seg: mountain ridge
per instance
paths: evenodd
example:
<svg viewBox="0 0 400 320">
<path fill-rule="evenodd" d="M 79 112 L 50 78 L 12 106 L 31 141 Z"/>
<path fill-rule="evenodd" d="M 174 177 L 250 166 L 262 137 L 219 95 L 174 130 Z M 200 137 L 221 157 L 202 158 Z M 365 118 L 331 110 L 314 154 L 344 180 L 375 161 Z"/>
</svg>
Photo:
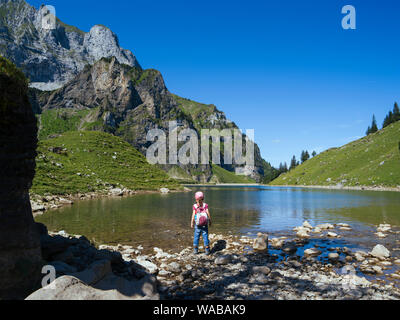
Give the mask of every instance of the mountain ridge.
<svg viewBox="0 0 400 320">
<path fill-rule="evenodd" d="M 113 134 L 122 138 L 144 154 L 150 145 L 146 138 L 148 131 L 157 127 L 167 132 L 169 121 L 180 120 L 180 127 L 194 129 L 199 133 L 200 129 L 235 129 L 239 128 L 214 106 L 210 108 L 206 105 L 178 97 L 168 91 L 161 73 L 153 69 L 143 70 L 136 58 L 130 51 L 120 48 L 117 36 L 109 28 L 97 24 L 87 33 L 66 24 L 57 19 L 56 30 L 42 30 L 40 23 L 45 6 L 37 10 L 22 0 L 2 0 L 0 7 L 0 54 L 11 59 L 25 74 L 31 80 L 30 98 L 32 106 L 39 119 L 40 128 L 39 137 L 43 138 L 70 130 L 91 130 L 102 131 Z M 249 176 L 260 182 L 264 174 L 265 162 L 261 157 L 259 147 L 255 145 L 255 167 L 221 164 L 222 168 Z M 196 181 L 209 182 L 213 176 L 212 165 L 196 165 L 180 166 L 184 171 Z M 187 103 L 196 103 L 196 112 L 192 113 Z M 161 165 L 165 171 L 171 172 L 172 165 Z"/>
<path fill-rule="evenodd" d="M 43 29 L 42 22 L 46 12 L 46 7 L 42 5 L 38 10 L 23 0 L 1 0 L 0 5 L 0 54 L 10 60 L 23 70 L 31 82 L 31 86 L 37 88 L 45 90 L 53 90 L 59 88 L 84 69 L 85 65 L 92 64 L 101 58 L 114 56 L 122 63 L 140 68 L 140 64 L 132 52 L 120 47 L 118 37 L 107 27 L 100 25 L 93 26 L 89 32 L 85 32 L 75 27 L 67 25 L 57 18 L 55 30 Z"/>
<path fill-rule="evenodd" d="M 144 70 L 119 63 L 115 57 L 103 58 L 92 65 L 87 65 L 84 70 L 68 83 L 59 89 L 45 92 L 35 89 L 30 90 L 31 102 L 33 107 L 37 112 L 41 124 L 39 135 L 43 140 L 50 135 L 72 130 L 92 130 L 108 132 L 122 138 L 144 154 L 150 145 L 147 139 L 147 133 L 153 129 L 160 129 L 168 133 L 170 121 L 179 121 L 181 129 L 193 129 L 199 134 L 202 129 L 237 129 L 236 124 L 226 118 L 225 114 L 212 105 L 203 105 L 190 100 L 181 98 L 169 92 L 159 71 L 152 69 Z M 209 182 L 213 176 L 212 165 L 180 165 L 183 170 L 197 182 Z M 264 173 L 259 147 L 255 144 L 255 153 L 256 167 L 252 169 L 241 166 L 221 164 L 224 169 L 235 172 L 238 168 L 242 168 L 253 179 L 260 181 Z M 191 113 L 184 106 L 187 102 L 199 106 L 196 114 Z M 160 165 L 167 172 L 171 171 L 172 165 Z M 57 128 L 49 129 L 55 122 L 59 124 Z"/>
</svg>

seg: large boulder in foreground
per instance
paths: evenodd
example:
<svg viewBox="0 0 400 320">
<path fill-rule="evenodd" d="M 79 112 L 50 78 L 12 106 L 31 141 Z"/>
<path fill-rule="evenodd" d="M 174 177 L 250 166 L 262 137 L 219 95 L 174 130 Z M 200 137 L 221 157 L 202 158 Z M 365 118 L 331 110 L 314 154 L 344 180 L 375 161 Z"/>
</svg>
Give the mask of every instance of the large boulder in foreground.
<svg viewBox="0 0 400 320">
<path fill-rule="evenodd" d="M 0 300 L 22 298 L 34 289 L 39 280 L 41 268 L 41 255 L 39 235 L 34 223 L 28 192 L 31 186 L 35 171 L 35 162 L 37 142 L 37 127 L 36 120 L 27 96 L 27 81 L 24 75 L 14 65 L 0 56 L 0 189 Z"/>
<path fill-rule="evenodd" d="M 49 285 L 35 292 L 25 299 L 28 300 L 154 300 L 159 299 L 159 295 L 154 292 L 152 284 L 148 281 L 144 279 L 136 282 L 131 282 L 114 275 L 109 275 L 95 286 L 98 287 L 102 287 L 99 289 L 89 286 L 77 278 L 70 276 L 65 276 L 58 278 Z"/>
</svg>

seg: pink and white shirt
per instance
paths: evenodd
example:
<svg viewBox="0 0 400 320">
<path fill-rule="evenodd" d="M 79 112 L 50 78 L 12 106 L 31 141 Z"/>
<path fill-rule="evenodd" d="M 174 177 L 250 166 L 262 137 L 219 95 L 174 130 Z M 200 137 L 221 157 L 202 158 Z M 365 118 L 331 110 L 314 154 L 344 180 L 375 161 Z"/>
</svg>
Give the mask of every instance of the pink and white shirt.
<svg viewBox="0 0 400 320">
<path fill-rule="evenodd" d="M 204 202 L 202 207 L 200 207 L 196 204 L 193 205 L 193 211 L 196 211 L 196 215 L 198 213 L 204 213 L 202 212 L 206 213 L 208 209 L 209 209 L 208 204 L 205 203 Z"/>
</svg>

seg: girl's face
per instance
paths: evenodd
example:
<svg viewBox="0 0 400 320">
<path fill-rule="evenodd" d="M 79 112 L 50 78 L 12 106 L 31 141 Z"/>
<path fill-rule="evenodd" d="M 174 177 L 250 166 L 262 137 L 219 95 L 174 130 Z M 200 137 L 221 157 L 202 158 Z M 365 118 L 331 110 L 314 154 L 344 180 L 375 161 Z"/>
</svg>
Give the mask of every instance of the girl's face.
<svg viewBox="0 0 400 320">
<path fill-rule="evenodd" d="M 203 199 L 196 200 L 197 202 L 197 204 L 202 205 L 203 203 Z"/>
</svg>

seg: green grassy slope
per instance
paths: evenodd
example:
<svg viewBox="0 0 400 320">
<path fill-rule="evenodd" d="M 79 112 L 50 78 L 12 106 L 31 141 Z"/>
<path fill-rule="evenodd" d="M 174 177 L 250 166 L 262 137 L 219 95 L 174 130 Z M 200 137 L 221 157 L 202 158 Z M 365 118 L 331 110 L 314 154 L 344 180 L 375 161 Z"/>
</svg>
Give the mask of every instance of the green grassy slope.
<svg viewBox="0 0 400 320">
<path fill-rule="evenodd" d="M 255 183 L 255 181 L 247 176 L 237 175 L 235 173 L 228 171 L 217 165 L 212 165 L 212 169 L 213 175 L 211 181 L 218 183 L 238 183 L 251 184 Z"/>
<path fill-rule="evenodd" d="M 36 174 L 31 192 L 42 195 L 47 193 L 54 194 L 73 194 L 104 190 L 111 186 L 116 187 L 125 187 L 132 190 L 156 190 L 163 186 L 172 189 L 180 188 L 176 181 L 169 178 L 165 172 L 158 168 L 149 164 L 143 155 L 126 142 L 119 138 L 109 134 L 100 132 L 82 131 L 84 132 L 66 132 L 56 138 L 39 141 Z"/>
<path fill-rule="evenodd" d="M 346 145 L 342 147 L 328 150 L 309 160 L 295 169 L 287 173 L 282 175 L 271 183 L 273 185 L 333 185 L 341 184 L 345 186 L 380 186 L 395 187 L 400 185 L 400 153 L 399 149 L 400 137 L 400 122 L 397 122 L 378 132 Z"/>
<path fill-rule="evenodd" d="M 231 122 L 225 123 L 224 121 L 220 122 L 219 121 L 213 123 L 212 124 L 208 118 L 216 113 L 220 113 L 215 105 L 209 105 L 197 102 L 184 98 L 178 96 L 173 94 L 174 99 L 178 104 L 184 115 L 191 119 L 196 130 L 200 131 L 205 128 L 216 128 L 221 129 L 220 126 L 224 128 L 235 128 L 235 124 Z"/>
<path fill-rule="evenodd" d="M 38 116 L 40 125 L 39 135 L 39 139 L 42 140 L 47 139 L 50 135 L 59 134 L 70 131 L 77 131 L 80 123 L 91 111 L 87 109 L 77 111 L 73 109 L 66 109 L 68 108 L 59 110 L 55 109 L 45 111 L 44 113 Z"/>
</svg>

